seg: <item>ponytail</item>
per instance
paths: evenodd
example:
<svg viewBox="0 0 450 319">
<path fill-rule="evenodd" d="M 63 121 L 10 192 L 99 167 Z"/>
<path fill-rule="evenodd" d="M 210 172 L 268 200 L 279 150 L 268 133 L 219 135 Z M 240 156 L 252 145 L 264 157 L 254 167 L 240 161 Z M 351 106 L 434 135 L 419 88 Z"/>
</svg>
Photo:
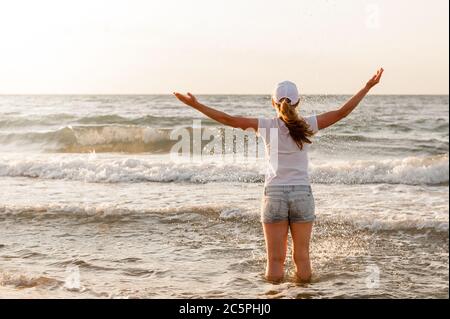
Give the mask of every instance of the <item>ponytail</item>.
<svg viewBox="0 0 450 319">
<path fill-rule="evenodd" d="M 310 139 L 314 134 L 309 125 L 305 120 L 299 117 L 296 107 L 298 106 L 298 103 L 292 106 L 289 99 L 285 98 L 278 104 L 276 104 L 278 111 L 280 119 L 284 122 L 288 129 L 291 136 L 297 145 L 302 151 L 304 143 L 310 144 L 312 143 Z"/>
</svg>

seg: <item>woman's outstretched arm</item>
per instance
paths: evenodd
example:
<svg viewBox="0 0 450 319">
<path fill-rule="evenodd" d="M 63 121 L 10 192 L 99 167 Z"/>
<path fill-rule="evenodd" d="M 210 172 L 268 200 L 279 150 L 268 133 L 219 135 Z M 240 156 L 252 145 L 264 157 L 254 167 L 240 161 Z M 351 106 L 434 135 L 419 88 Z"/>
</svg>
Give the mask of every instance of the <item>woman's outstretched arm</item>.
<svg viewBox="0 0 450 319">
<path fill-rule="evenodd" d="M 197 100 L 195 96 L 190 93 L 188 93 L 185 95 L 175 92 L 174 94 L 176 98 L 185 104 L 192 107 L 200 112 L 204 114 L 208 117 L 222 124 L 236 128 L 240 128 L 244 130 L 248 129 L 252 129 L 256 131 L 258 127 L 258 120 L 255 118 L 249 118 L 232 116 L 223 112 L 219 111 L 207 106 L 202 104 Z"/>
<path fill-rule="evenodd" d="M 341 107 L 339 109 L 321 114 L 317 116 L 318 128 L 323 129 L 332 125 L 349 115 L 358 105 L 365 96 L 367 95 L 371 88 L 372 88 L 379 83 L 381 78 L 384 71 L 382 67 L 367 83 L 363 89 L 362 89 Z"/>
</svg>

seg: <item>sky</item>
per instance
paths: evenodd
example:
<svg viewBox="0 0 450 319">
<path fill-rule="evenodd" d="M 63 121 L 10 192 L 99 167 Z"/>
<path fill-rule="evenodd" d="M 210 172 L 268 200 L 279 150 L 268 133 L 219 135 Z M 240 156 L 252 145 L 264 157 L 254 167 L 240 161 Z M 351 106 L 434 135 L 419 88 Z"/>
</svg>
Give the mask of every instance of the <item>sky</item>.
<svg viewBox="0 0 450 319">
<path fill-rule="evenodd" d="M 382 84 L 374 90 L 374 94 L 448 94 L 449 80 L 449 0 L 170 0 L 0 0 L 0 94 L 164 94 L 176 91 L 204 94 L 270 94 L 275 83 L 285 80 L 295 81 L 303 94 L 352 94 L 362 87 L 379 66 L 386 68 Z"/>
</svg>

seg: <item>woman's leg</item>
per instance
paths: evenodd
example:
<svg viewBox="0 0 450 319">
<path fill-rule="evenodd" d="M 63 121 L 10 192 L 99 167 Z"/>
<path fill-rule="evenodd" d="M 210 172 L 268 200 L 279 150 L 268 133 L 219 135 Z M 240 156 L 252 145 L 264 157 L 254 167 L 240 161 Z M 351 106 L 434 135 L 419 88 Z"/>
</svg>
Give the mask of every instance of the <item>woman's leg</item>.
<svg viewBox="0 0 450 319">
<path fill-rule="evenodd" d="M 282 281 L 284 277 L 284 265 L 286 256 L 289 225 L 289 221 L 285 221 L 277 223 L 263 223 L 263 226 L 265 238 L 267 255 L 267 263 L 266 272 L 265 276 L 268 281 L 277 282 Z"/>
<path fill-rule="evenodd" d="M 291 232 L 293 243 L 293 258 L 296 268 L 296 275 L 298 280 L 302 282 L 309 282 L 311 278 L 311 267 L 309 255 L 309 249 L 312 230 L 313 226 L 313 222 L 308 222 L 304 223 L 290 223 Z"/>
</svg>

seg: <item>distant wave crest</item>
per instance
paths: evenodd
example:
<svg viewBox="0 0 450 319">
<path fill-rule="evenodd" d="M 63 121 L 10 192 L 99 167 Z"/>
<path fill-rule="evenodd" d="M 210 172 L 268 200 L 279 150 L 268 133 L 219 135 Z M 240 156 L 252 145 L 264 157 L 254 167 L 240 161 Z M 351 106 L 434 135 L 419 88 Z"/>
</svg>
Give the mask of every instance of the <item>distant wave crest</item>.
<svg viewBox="0 0 450 319">
<path fill-rule="evenodd" d="M 43 116 L 30 117 L 18 116 L 0 119 L 0 128 L 26 128 L 32 126 L 37 127 L 41 126 L 70 125 L 133 125 L 140 125 L 149 126 L 166 124 L 172 126 L 185 122 L 187 123 L 192 122 L 192 118 L 156 116 L 148 115 L 138 117 L 126 117 L 116 114 L 96 115 L 80 117 L 74 114 L 61 113 L 59 114 L 51 114 Z"/>
<path fill-rule="evenodd" d="M 115 152 L 138 153 L 148 152 L 151 153 L 168 153 L 172 146 L 177 142 L 170 139 L 170 129 L 159 129 L 147 127 L 131 126 L 105 126 L 69 126 L 53 131 L 17 133 L 16 132 L 0 135 L 0 144 L 9 145 L 37 145 L 45 151 L 55 152 L 79 153 L 94 152 Z"/>
</svg>

